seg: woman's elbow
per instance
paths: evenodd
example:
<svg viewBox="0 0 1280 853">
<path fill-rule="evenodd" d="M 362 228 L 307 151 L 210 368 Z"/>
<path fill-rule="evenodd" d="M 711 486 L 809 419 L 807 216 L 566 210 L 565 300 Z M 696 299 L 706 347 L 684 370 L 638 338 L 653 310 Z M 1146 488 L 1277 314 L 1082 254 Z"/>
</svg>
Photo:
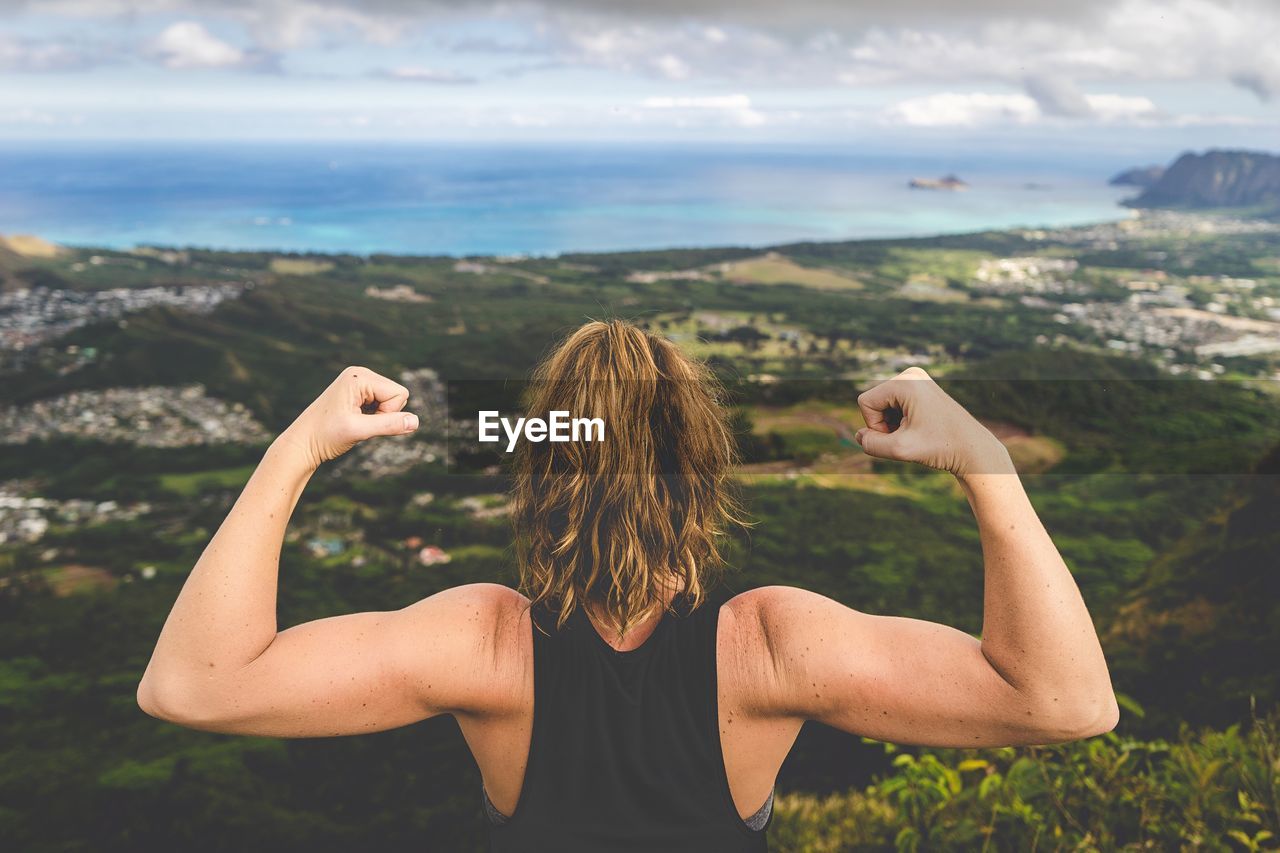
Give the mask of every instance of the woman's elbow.
<svg viewBox="0 0 1280 853">
<path fill-rule="evenodd" d="M 137 703 L 140 709 L 148 715 L 161 720 L 172 721 L 180 715 L 179 710 L 178 692 L 172 685 L 171 681 L 155 674 L 149 669 L 139 682 L 136 694 Z"/>
<path fill-rule="evenodd" d="M 1047 724 L 1044 729 L 1042 742 L 1046 744 L 1066 742 L 1094 737 L 1113 730 L 1119 722 L 1119 707 L 1113 691 L 1109 690 L 1094 695 L 1080 697 L 1066 708 L 1060 709 L 1053 713 L 1046 713 L 1043 718 Z M 1060 703 L 1054 702 L 1055 707 Z"/>
<path fill-rule="evenodd" d="M 1120 714 L 1117 700 L 1112 690 L 1107 690 L 1094 701 L 1086 706 L 1086 711 L 1082 714 L 1080 739 L 1100 735 L 1113 730 L 1118 723 Z"/>
<path fill-rule="evenodd" d="M 138 705 L 143 712 L 157 719 L 193 728 L 205 728 L 216 722 L 216 715 L 212 714 L 212 704 L 196 697 L 182 679 L 147 671 L 139 683 L 136 695 Z"/>
</svg>

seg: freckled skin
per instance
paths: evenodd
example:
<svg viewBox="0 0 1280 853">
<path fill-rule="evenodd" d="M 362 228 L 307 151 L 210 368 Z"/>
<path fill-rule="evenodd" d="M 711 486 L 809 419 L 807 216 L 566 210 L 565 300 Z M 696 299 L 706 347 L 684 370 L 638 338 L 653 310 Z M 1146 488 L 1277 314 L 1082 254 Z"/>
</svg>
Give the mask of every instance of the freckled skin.
<svg viewBox="0 0 1280 853">
<path fill-rule="evenodd" d="M 785 741 L 787 728 L 809 718 L 864 736 L 902 743 L 941 746 L 972 746 L 1053 743 L 1103 732 L 1115 725 L 1117 711 L 1107 668 L 1088 613 L 1071 576 L 1031 506 L 1002 446 L 918 369 L 892 390 L 879 386 L 858 400 L 868 426 L 857 438 L 870 455 L 920 462 L 953 471 L 978 523 L 985 564 L 983 633 L 980 640 L 951 627 L 920 620 L 862 613 L 825 597 L 791 587 L 767 587 L 746 592 L 729 603 L 748 637 L 741 655 L 772 660 L 770 679 L 735 678 L 734 668 L 725 673 L 723 695 L 741 689 L 755 714 L 741 714 L 723 749 L 735 799 L 741 805 L 755 798 L 740 791 L 767 792 L 777 766 L 751 757 L 770 750 L 771 739 Z M 880 407 L 895 404 L 905 412 L 900 429 L 886 426 Z M 938 442 L 903 437 L 932 431 L 957 439 Z M 946 447 L 945 456 L 930 457 L 930 447 Z"/>
<path fill-rule="evenodd" d="M 1104 659 L 1079 590 L 1021 487 L 1002 447 L 922 372 L 903 373 L 911 382 L 888 389 L 880 385 L 857 400 L 868 426 L 857 437 L 868 454 L 943 467 L 955 474 L 978 523 L 984 559 L 984 616 L 980 640 L 957 629 L 923 620 L 863 613 L 829 598 L 794 587 L 762 587 L 737 595 L 720 610 L 716 654 L 721 743 L 733 801 L 745 818 L 762 804 L 803 722 L 812 720 L 880 740 L 940 747 L 1050 743 L 1096 734 L 1114 726 L 1117 712 Z M 510 815 L 519 800 L 532 725 L 532 636 L 525 597 L 499 584 L 471 584 L 446 590 L 400 610 L 347 614 L 277 630 L 276 591 L 284 530 L 309 477 L 328 454 L 345 451 L 351 435 L 376 423 L 389 430 L 408 398 L 408 390 L 366 369 L 349 369 L 272 445 L 188 578 L 166 622 L 137 694 L 142 707 L 154 716 L 209 731 L 284 737 L 334 736 L 390 729 L 444 713 L 455 716 L 496 806 Z M 883 410 L 894 403 L 903 413 L 900 427 L 887 427 Z M 363 413 L 363 405 L 377 400 L 378 413 Z"/>
</svg>

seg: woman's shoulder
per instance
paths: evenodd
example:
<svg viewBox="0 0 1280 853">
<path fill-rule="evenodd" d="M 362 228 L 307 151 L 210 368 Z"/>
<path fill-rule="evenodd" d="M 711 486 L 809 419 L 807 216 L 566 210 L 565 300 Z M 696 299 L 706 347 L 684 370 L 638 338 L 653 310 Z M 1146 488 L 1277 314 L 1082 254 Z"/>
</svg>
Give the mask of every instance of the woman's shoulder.
<svg viewBox="0 0 1280 853">
<path fill-rule="evenodd" d="M 832 606 L 843 607 L 830 598 L 803 588 L 781 585 L 766 585 L 731 593 L 721 604 L 720 621 L 727 624 L 727 629 L 721 632 L 731 636 L 736 646 L 775 655 L 784 650 L 787 642 L 804 633 L 803 626 L 826 619 Z"/>
<path fill-rule="evenodd" d="M 765 615 L 772 610 L 796 608 L 820 599 L 825 600 L 825 596 L 799 587 L 780 585 L 767 585 L 727 593 L 723 604 L 739 616 L 749 615 L 757 617 Z"/>
<path fill-rule="evenodd" d="M 516 590 L 498 583 L 478 582 L 451 587 L 430 597 L 438 600 L 457 621 L 468 625 L 480 637 L 494 644 L 497 650 L 524 645 L 519 641 L 528 633 L 529 599 Z"/>
<path fill-rule="evenodd" d="M 448 599 L 454 606 L 473 609 L 478 612 L 498 615 L 523 609 L 528 605 L 528 599 L 518 591 L 502 584 L 486 582 L 476 582 L 449 588 L 435 595 Z"/>
</svg>

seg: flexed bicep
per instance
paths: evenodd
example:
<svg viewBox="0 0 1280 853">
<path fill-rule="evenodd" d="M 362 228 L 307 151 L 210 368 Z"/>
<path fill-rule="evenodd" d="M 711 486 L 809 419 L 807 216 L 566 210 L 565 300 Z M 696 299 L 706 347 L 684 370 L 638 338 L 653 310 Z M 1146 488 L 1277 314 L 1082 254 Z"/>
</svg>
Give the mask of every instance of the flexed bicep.
<svg viewBox="0 0 1280 853">
<path fill-rule="evenodd" d="M 494 679 L 494 668 L 503 665 L 495 644 L 514 634 L 501 623 L 515 619 L 514 591 L 492 584 L 475 584 L 446 590 L 400 610 L 349 614 L 311 621 L 282 631 L 256 659 L 230 672 L 173 674 L 152 684 L 144 708 L 153 715 L 195 728 L 226 733 L 282 737 L 315 737 L 360 734 L 399 727 L 442 713 L 479 710 L 495 700 L 503 679 Z"/>
<path fill-rule="evenodd" d="M 865 614 L 819 594 L 788 587 L 761 588 L 759 613 L 776 676 L 772 702 L 785 714 L 823 723 L 848 732 L 895 743 L 950 747 L 1052 743 L 1078 736 L 1078 731 L 1061 723 L 1062 716 L 1041 698 L 1032 698 L 1006 679 L 986 658 L 979 640 L 955 628 L 921 619 Z"/>
</svg>

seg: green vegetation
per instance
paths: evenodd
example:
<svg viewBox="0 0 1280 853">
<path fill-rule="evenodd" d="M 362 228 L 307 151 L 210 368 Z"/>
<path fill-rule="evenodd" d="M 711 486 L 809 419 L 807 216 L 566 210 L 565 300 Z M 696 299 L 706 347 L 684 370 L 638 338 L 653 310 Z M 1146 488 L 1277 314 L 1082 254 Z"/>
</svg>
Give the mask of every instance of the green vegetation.
<svg viewBox="0 0 1280 853">
<path fill-rule="evenodd" d="M 864 285 L 859 281 L 826 268 L 802 266 L 783 256 L 772 252 L 756 258 L 723 263 L 715 270 L 726 280 L 757 284 L 787 284 L 820 289 L 859 289 Z"/>
<path fill-rule="evenodd" d="M 164 474 L 159 477 L 159 483 L 162 488 L 180 495 L 189 496 L 205 490 L 244 486 L 256 466 L 251 465 L 232 468 L 184 473 Z"/>
<path fill-rule="evenodd" d="M 1175 740 L 1138 741 L 1114 734 L 1059 746 L 986 750 L 941 750 L 917 755 L 899 752 L 892 761 L 895 769 L 864 789 L 826 796 L 795 793 L 778 798 L 770 842 L 777 851 L 900 851 L 1159 850 L 1190 849 L 1215 851 L 1272 850 L 1280 833 L 1280 713 L 1244 728 L 1234 724 L 1224 731 L 1184 729 Z"/>
<path fill-rule="evenodd" d="M 1096 620 L 1125 707 L 1116 733 L 1061 747 L 974 751 L 891 747 L 807 725 L 782 771 L 772 842 L 776 850 L 1270 849 L 1277 833 L 1277 601 L 1280 405 L 1266 382 L 1172 380 L 1145 358 L 1111 353 L 1097 333 L 1053 319 L 1055 311 L 973 287 L 974 272 L 985 259 L 1034 255 L 1076 259 L 1097 300 L 1122 301 L 1127 279 L 1159 273 L 1209 300 L 1227 275 L 1252 277 L 1255 296 L 1280 296 L 1276 234 L 1153 235 L 1111 245 L 1001 232 L 927 240 L 785 245 L 763 259 L 759 250 L 707 249 L 514 260 L 290 255 L 183 250 L 178 258 L 155 252 L 78 252 L 41 259 L 0 252 L 0 283 L 84 289 L 241 281 L 255 284 L 205 315 L 161 307 L 73 330 L 2 373 L 0 403 L 19 406 L 77 389 L 202 383 L 209 395 L 243 405 L 271 431 L 282 429 L 345 364 L 361 363 L 385 373 L 431 366 L 449 381 L 522 379 L 550 343 L 588 317 L 628 316 L 706 358 L 728 385 L 745 462 L 739 479 L 754 526 L 729 542 L 731 588 L 797 583 L 869 612 L 917 616 L 980 632 L 983 576 L 977 533 L 962 496 L 949 476 L 866 458 L 851 441 L 860 389 L 919 361 L 1006 441 Z M 0 479 L 46 499 L 149 503 L 140 518 L 89 523 L 54 519 L 39 540 L 0 542 L 0 838 L 20 850 L 470 850 L 483 844 L 478 774 L 455 723 L 446 717 L 366 738 L 288 741 L 210 736 L 150 720 L 134 704 L 136 682 L 179 586 L 258 460 L 262 447 L 225 444 L 165 449 L 60 438 L 0 446 Z M 514 580 L 502 497 L 506 477 L 479 457 L 470 468 L 421 463 L 381 477 L 325 473 L 312 479 L 291 524 L 282 556 L 280 625 L 346 612 L 396 608 L 457 583 Z M 470 394 L 514 394 L 514 382 L 462 384 L 450 402 L 464 411 Z M 1268 376 L 1280 363 L 1267 354 L 1231 366 L 1249 377 Z M 424 566 L 421 547 L 439 546 L 451 560 Z M 98 354 L 69 368 L 68 345 Z M 705 273 L 635 280 L 633 273 Z"/>
</svg>

